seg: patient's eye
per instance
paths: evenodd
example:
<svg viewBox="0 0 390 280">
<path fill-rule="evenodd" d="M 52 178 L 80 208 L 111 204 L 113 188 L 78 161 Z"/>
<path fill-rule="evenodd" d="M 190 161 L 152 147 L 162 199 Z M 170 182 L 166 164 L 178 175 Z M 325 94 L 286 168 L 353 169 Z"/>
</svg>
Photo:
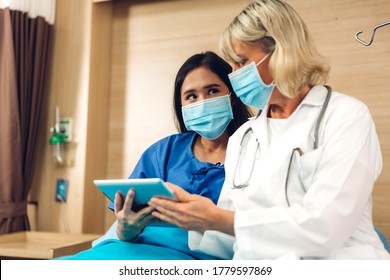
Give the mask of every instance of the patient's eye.
<svg viewBox="0 0 390 280">
<path fill-rule="evenodd" d="M 219 93 L 220 91 L 216 88 L 210 88 L 208 92 L 209 95 L 214 95 Z"/>
<path fill-rule="evenodd" d="M 185 96 L 185 100 L 190 100 L 190 101 L 198 99 L 197 98 L 197 97 L 195 93 L 190 93 Z"/>
</svg>

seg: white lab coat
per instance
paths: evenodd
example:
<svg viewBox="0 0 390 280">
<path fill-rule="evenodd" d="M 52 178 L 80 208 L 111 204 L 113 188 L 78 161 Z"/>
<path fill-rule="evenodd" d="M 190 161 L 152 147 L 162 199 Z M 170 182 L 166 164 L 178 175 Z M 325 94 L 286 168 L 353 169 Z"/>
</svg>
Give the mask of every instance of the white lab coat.
<svg viewBox="0 0 390 280">
<path fill-rule="evenodd" d="M 235 237 L 213 231 L 206 231 L 203 235 L 193 231 L 189 233 L 189 248 L 225 258 L 242 259 L 314 258 L 323 259 L 386 259 L 390 258 L 373 227 L 371 194 L 374 184 L 382 169 L 382 160 L 380 146 L 373 121 L 368 109 L 362 102 L 342 94 L 333 92 L 319 130 L 319 148 L 313 149 L 314 129 L 320 111 L 324 102 L 327 91 L 324 86 L 316 86 L 309 93 L 295 111 L 285 122 L 269 142 L 266 108 L 261 116 L 244 124 L 229 140 L 225 164 L 226 176 L 218 206 L 235 211 L 234 223 Z M 239 145 L 245 130 L 250 126 L 254 132 L 247 135 L 248 147 L 243 149 L 236 179 L 237 183 L 247 180 L 255 155 L 255 164 L 249 186 L 243 189 L 233 189 L 233 177 L 237 165 Z M 292 161 L 287 191 L 290 208 L 287 204 L 285 186 L 287 170 L 292 151 L 297 146 L 305 153 L 301 156 L 295 155 Z M 260 148 L 255 152 L 255 136 L 260 143 Z"/>
</svg>

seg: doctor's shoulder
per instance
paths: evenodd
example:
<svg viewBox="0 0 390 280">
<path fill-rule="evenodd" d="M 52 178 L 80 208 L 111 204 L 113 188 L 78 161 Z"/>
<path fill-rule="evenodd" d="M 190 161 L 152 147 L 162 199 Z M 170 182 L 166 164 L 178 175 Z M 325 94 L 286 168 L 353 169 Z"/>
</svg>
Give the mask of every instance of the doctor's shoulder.
<svg viewBox="0 0 390 280">
<path fill-rule="evenodd" d="M 356 98 L 339 92 L 333 91 L 330 100 L 329 105 L 328 116 L 332 116 L 335 118 L 339 118 L 339 121 L 351 119 L 349 120 L 358 120 L 364 118 L 372 118 L 368 106 L 362 101 Z"/>
<path fill-rule="evenodd" d="M 229 139 L 234 139 L 236 138 L 241 139 L 242 137 L 245 133 L 251 126 L 256 120 L 256 117 L 251 117 L 244 123 L 231 135 Z"/>
<path fill-rule="evenodd" d="M 227 146 L 227 150 L 231 151 L 230 152 L 234 151 L 235 152 L 239 149 L 240 143 L 243 138 L 248 132 L 248 131 L 256 120 L 255 118 L 250 118 L 250 119 L 241 125 L 229 138 Z"/>
<path fill-rule="evenodd" d="M 321 136 L 318 142 L 328 142 L 324 139 L 328 139 L 336 137 L 343 137 L 343 139 L 349 139 L 349 141 L 362 141 L 372 133 L 376 134 L 375 123 L 367 105 L 359 99 L 348 95 L 333 91 L 321 125 L 320 124 L 319 133 Z M 360 137 L 351 136 L 356 134 L 359 133 Z"/>
</svg>

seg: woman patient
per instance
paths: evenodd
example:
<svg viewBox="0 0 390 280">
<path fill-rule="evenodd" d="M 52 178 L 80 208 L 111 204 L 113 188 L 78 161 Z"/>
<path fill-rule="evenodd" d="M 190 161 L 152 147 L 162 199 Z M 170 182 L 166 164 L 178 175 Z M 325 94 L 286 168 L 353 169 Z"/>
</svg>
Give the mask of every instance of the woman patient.
<svg viewBox="0 0 390 280">
<path fill-rule="evenodd" d="M 236 96 L 233 92 L 228 76 L 232 69 L 228 63 L 212 52 L 206 52 L 192 56 L 182 65 L 177 74 L 175 81 L 173 103 L 175 114 L 175 121 L 179 134 L 174 134 L 155 143 L 144 152 L 129 178 L 158 178 L 181 186 L 188 192 L 210 198 L 216 204 L 225 178 L 224 163 L 228 139 L 251 115 L 250 111 Z M 93 243 L 95 247 L 72 256 L 63 257 L 60 259 L 134 259 L 138 260 L 157 259 L 214 259 L 216 258 L 202 253 L 191 251 L 188 247 L 188 232 L 177 227 L 150 227 L 146 226 L 154 217 L 150 214 L 154 209 L 147 207 L 137 212 L 130 211 L 135 193 L 131 189 L 125 197 L 120 194 L 116 194 L 115 205 L 115 212 L 117 219 L 115 223 L 117 236 L 107 234 Z"/>
</svg>

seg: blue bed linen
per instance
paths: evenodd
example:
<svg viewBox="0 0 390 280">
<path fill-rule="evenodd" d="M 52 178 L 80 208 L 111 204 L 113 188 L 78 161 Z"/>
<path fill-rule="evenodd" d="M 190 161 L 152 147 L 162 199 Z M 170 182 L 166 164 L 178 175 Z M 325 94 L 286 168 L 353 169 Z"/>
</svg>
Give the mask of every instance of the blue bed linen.
<svg viewBox="0 0 390 280">
<path fill-rule="evenodd" d="M 146 227 L 142 235 L 138 236 L 136 240 L 132 242 L 124 242 L 117 239 L 108 239 L 104 240 L 89 250 L 83 251 L 75 255 L 58 258 L 64 260 L 196 260 L 200 259 L 205 260 L 213 260 L 218 259 L 211 256 L 198 252 L 191 251 L 187 245 L 187 232 L 179 228 L 155 227 Z M 168 242 L 170 246 L 166 246 Z"/>
<path fill-rule="evenodd" d="M 148 148 L 143 154 L 129 178 L 160 178 L 165 181 L 173 183 L 182 187 L 190 193 L 197 194 L 210 198 L 216 204 L 224 181 L 225 175 L 223 166 L 219 164 L 213 164 L 206 162 L 201 162 L 192 154 L 192 146 L 196 138 L 197 134 L 193 132 L 177 134 L 165 138 L 157 142 Z M 88 250 L 84 251 L 72 256 L 63 257 L 57 259 L 108 259 L 148 260 L 170 260 L 175 259 L 179 260 L 194 259 L 215 259 L 214 257 L 192 251 L 188 247 L 188 233 L 180 228 L 154 227 L 146 227 L 142 233 L 132 242 L 123 242 L 113 238 L 113 233 L 108 233 L 94 242 L 94 247 Z M 113 209 L 113 205 L 111 202 L 109 208 Z"/>
<path fill-rule="evenodd" d="M 170 248 L 154 246 L 147 244 L 136 244 L 125 242 L 115 239 L 107 239 L 87 251 L 84 251 L 73 256 L 58 258 L 55 260 L 161 260 L 195 260 L 190 256 Z"/>
</svg>

